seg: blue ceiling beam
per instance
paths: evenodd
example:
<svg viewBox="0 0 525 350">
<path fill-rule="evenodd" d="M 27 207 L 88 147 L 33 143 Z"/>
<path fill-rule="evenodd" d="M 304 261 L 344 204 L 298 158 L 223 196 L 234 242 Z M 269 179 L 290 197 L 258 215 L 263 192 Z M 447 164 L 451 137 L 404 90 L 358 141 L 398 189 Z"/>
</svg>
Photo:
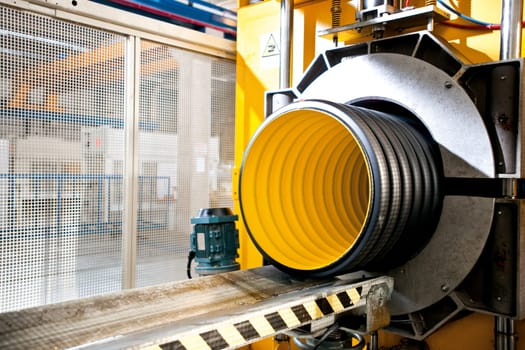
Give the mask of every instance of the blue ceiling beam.
<svg viewBox="0 0 525 350">
<path fill-rule="evenodd" d="M 93 0 L 92 1 L 106 5 L 115 7 L 132 12 L 170 22 L 197 30 L 203 31 L 207 28 L 211 28 L 223 32 L 227 38 L 236 38 L 237 13 L 235 12 L 201 0 L 193 0 L 191 1 L 183 0 Z"/>
</svg>

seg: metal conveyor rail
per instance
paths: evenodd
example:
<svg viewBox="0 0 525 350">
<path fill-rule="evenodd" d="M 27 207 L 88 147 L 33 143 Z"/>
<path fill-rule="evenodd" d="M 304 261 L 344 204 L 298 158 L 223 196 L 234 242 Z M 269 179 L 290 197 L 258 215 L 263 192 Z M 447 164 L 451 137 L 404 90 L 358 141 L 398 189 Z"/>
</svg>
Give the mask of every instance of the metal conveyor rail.
<svg viewBox="0 0 525 350">
<path fill-rule="evenodd" d="M 332 318 L 337 314 L 353 309 L 360 310 L 367 315 L 367 330 L 376 329 L 389 323 L 387 304 L 393 289 L 393 280 L 389 277 L 379 277 L 355 283 L 341 278 L 318 280 L 296 280 L 270 266 L 260 268 L 238 271 L 105 295 L 0 314 L 0 348 L 4 349 L 131 349 L 139 349 L 157 345 L 170 344 L 169 349 L 226 349 L 239 347 L 286 330 Z"/>
</svg>

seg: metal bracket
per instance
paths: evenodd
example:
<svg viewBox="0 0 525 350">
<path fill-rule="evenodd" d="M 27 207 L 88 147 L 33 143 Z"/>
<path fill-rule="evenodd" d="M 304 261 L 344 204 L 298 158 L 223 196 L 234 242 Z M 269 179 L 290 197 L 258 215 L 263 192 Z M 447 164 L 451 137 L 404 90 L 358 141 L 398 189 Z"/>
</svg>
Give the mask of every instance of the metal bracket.
<svg viewBox="0 0 525 350">
<path fill-rule="evenodd" d="M 294 99 L 298 97 L 294 90 L 290 88 L 291 89 L 286 89 L 275 91 L 267 91 L 265 94 L 265 119 L 271 114 L 281 108 L 293 102 Z"/>
<path fill-rule="evenodd" d="M 446 195 L 466 196 L 470 196 L 496 198 L 517 199 L 525 199 L 525 178 L 446 178 L 445 181 Z"/>
<path fill-rule="evenodd" d="M 353 35 L 363 34 L 363 30 L 367 29 L 373 32 L 374 28 L 378 26 L 382 26 L 400 32 L 407 28 L 422 26 L 429 26 L 429 23 L 445 21 L 450 18 L 448 13 L 433 5 L 426 6 L 404 11 L 400 11 L 392 14 L 387 14 L 368 20 L 355 22 L 350 24 L 318 31 L 319 36 L 330 38 L 336 33 L 340 41 L 346 41 L 352 37 L 352 30 L 357 32 Z"/>
<path fill-rule="evenodd" d="M 388 306 L 392 292 L 392 290 L 387 283 L 383 283 L 372 286 L 367 296 L 366 309 L 366 314 L 367 318 L 366 325 L 366 333 L 374 331 L 387 326 L 390 324 L 390 312 Z"/>
</svg>

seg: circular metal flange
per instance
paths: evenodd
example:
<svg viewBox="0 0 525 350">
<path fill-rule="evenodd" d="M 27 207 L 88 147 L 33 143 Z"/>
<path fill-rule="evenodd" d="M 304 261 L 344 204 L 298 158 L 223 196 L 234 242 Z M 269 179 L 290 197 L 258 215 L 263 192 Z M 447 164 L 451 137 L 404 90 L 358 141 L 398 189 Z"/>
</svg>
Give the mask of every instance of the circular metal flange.
<svg viewBox="0 0 525 350">
<path fill-rule="evenodd" d="M 388 101 L 404 107 L 421 121 L 439 145 L 446 177 L 478 178 L 495 177 L 495 166 L 490 139 L 481 117 L 468 95 L 456 81 L 444 72 L 423 60 L 408 56 L 384 53 L 353 57 L 342 62 L 317 77 L 298 98 L 303 99 L 323 99 L 341 103 L 375 100 Z M 434 304 L 454 290 L 464 279 L 472 269 L 480 256 L 490 232 L 495 201 L 489 198 L 450 196 L 444 199 L 442 214 L 436 230 L 431 240 L 419 254 L 403 265 L 385 273 L 395 277 L 395 288 L 391 303 L 391 314 L 397 315 L 415 312 Z"/>
</svg>

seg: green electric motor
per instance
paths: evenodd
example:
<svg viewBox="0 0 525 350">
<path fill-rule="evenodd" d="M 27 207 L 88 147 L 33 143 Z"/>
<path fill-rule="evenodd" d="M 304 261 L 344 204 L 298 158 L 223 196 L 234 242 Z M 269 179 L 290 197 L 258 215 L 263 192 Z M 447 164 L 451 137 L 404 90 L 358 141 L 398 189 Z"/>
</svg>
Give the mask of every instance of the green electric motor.
<svg viewBox="0 0 525 350">
<path fill-rule="evenodd" d="M 205 209 L 200 209 L 197 217 L 191 218 L 191 222 L 194 226 L 190 238 L 190 256 L 193 255 L 197 264 L 195 271 L 200 275 L 211 275 L 240 269 L 240 265 L 235 260 L 238 256 L 237 250 L 239 247 L 239 235 L 234 222 L 238 220 L 238 216 L 233 214 L 230 208 L 207 208 Z M 192 277 L 188 269 L 188 277 Z"/>
</svg>

